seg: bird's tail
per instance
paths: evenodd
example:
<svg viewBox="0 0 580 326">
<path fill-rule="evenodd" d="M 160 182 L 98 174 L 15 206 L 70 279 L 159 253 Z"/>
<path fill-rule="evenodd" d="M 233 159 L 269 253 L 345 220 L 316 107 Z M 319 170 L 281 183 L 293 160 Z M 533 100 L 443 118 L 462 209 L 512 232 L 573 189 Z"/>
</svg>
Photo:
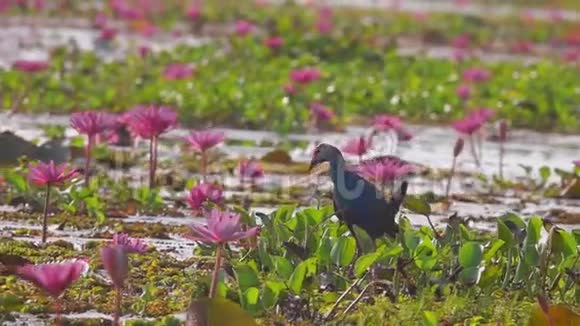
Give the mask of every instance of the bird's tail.
<svg viewBox="0 0 580 326">
<path fill-rule="evenodd" d="M 398 211 L 406 195 L 408 187 L 408 183 L 407 181 L 403 181 L 400 188 L 399 192 L 393 194 L 392 196 L 391 203 L 396 209 Z"/>
<path fill-rule="evenodd" d="M 393 238 L 398 232 L 398 226 L 396 222 L 395 223 L 395 218 L 406 195 L 408 186 L 408 181 L 403 181 L 400 188 L 398 192 L 393 193 L 391 199 L 387 204 L 388 208 L 386 213 L 388 216 L 383 216 L 383 224 L 382 231 Z"/>
</svg>

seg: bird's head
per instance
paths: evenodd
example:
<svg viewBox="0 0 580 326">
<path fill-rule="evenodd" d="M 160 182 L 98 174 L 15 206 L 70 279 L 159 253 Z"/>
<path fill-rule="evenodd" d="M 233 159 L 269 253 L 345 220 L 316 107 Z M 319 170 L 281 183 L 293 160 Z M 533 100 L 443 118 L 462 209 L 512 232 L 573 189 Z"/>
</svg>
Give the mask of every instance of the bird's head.
<svg viewBox="0 0 580 326">
<path fill-rule="evenodd" d="M 332 163 L 337 161 L 343 159 L 342 154 L 339 149 L 333 146 L 328 144 L 322 143 L 315 148 L 311 161 L 309 170 L 311 170 L 317 166 L 323 163 L 327 162 L 332 164 Z"/>
</svg>

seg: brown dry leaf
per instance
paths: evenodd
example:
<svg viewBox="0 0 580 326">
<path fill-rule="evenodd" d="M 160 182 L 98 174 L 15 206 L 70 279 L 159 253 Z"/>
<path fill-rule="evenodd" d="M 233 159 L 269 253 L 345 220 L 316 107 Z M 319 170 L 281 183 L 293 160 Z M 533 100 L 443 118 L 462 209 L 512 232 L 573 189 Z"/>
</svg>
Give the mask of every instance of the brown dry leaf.
<svg viewBox="0 0 580 326">
<path fill-rule="evenodd" d="M 576 199 L 580 198 L 580 178 L 577 178 L 569 184 L 562 192 L 562 197 Z"/>
<path fill-rule="evenodd" d="M 0 254 L 0 275 L 9 275 L 15 272 L 16 267 L 23 265 L 30 264 L 31 262 L 21 256 L 8 254 Z"/>
<path fill-rule="evenodd" d="M 217 297 L 212 299 L 205 298 L 192 301 L 188 308 L 186 326 L 251 326 L 258 325 L 253 318 L 249 315 L 238 305 L 224 298 Z"/>
<path fill-rule="evenodd" d="M 547 314 L 538 303 L 536 305 L 530 317 L 528 326 L 573 326 L 580 325 L 580 315 L 576 313 L 569 308 L 563 305 L 550 305 L 548 313 Z"/>
<path fill-rule="evenodd" d="M 264 155 L 261 159 L 262 161 L 270 163 L 285 164 L 291 164 L 292 160 L 290 156 L 287 151 L 279 149 L 275 149 L 275 150 L 269 152 Z"/>
</svg>

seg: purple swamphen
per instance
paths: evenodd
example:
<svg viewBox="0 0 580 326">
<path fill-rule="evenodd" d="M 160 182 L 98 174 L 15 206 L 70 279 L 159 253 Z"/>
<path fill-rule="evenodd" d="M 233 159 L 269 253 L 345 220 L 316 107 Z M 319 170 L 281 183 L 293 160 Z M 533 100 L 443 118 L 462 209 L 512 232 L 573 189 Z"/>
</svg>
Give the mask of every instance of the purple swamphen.
<svg viewBox="0 0 580 326">
<path fill-rule="evenodd" d="M 338 218 L 345 223 L 357 241 L 357 247 L 361 253 L 360 243 L 353 229 L 354 224 L 366 231 L 373 240 L 386 234 L 393 238 L 399 229 L 395 221 L 395 217 L 398 212 L 407 190 L 407 182 L 403 182 L 400 189 L 388 202 L 385 198 L 384 193 L 373 184 L 354 172 L 347 169 L 342 153 L 334 146 L 322 143 L 316 147 L 310 165 L 310 169 L 327 161 L 330 165 L 330 176 L 334 185 L 333 192 L 333 198 L 335 213 Z"/>
</svg>

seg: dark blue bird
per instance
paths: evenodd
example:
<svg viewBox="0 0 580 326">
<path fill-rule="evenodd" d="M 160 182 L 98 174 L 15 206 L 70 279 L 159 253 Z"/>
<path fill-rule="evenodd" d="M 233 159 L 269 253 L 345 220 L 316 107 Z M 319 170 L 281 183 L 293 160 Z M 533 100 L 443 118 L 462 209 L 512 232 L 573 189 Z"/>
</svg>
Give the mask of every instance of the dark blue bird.
<svg viewBox="0 0 580 326">
<path fill-rule="evenodd" d="M 330 165 L 330 176 L 334 185 L 333 194 L 334 207 L 336 216 L 345 223 L 355 238 L 360 251 L 360 245 L 352 226 L 356 225 L 366 231 L 371 238 L 375 239 L 384 235 L 394 237 L 399 229 L 395 221 L 395 217 L 398 212 L 407 190 L 407 182 L 403 182 L 399 191 L 388 202 L 385 198 L 384 193 L 373 184 L 354 172 L 347 169 L 342 153 L 335 147 L 328 144 L 319 144 L 315 150 L 310 165 L 310 169 L 327 161 Z"/>
</svg>

